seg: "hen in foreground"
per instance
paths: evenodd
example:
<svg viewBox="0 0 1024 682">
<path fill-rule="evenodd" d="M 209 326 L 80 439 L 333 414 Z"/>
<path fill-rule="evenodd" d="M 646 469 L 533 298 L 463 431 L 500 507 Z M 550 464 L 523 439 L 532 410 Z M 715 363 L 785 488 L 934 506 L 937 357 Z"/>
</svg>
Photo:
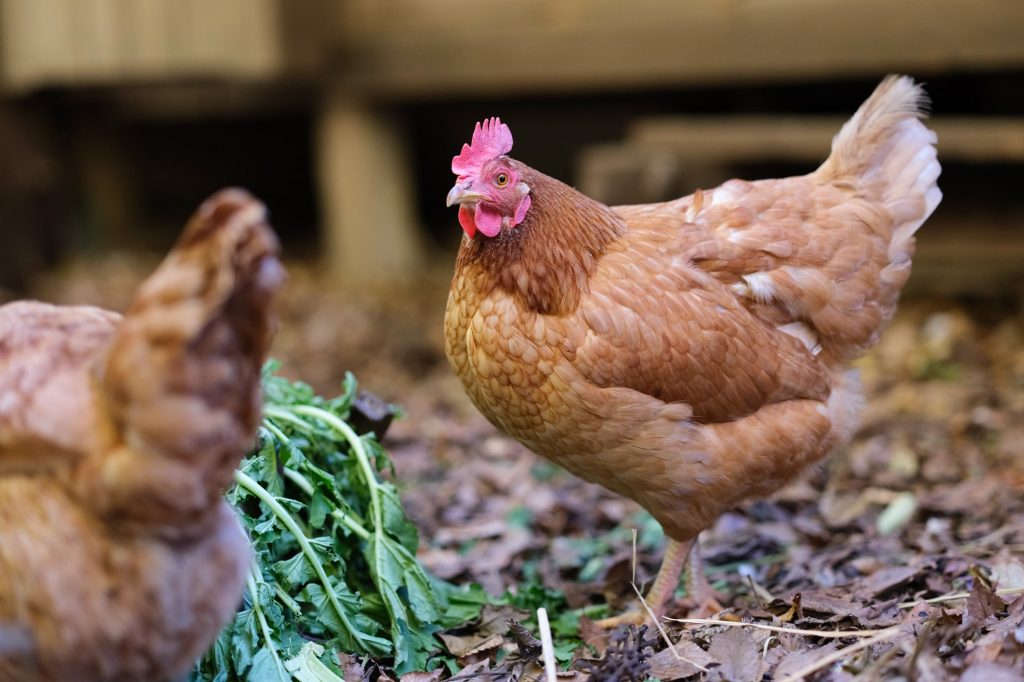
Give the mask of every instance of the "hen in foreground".
<svg viewBox="0 0 1024 682">
<path fill-rule="evenodd" d="M 501 430 L 575 474 L 637 501 L 661 523 L 669 540 L 662 566 L 647 596 L 654 612 L 661 612 L 672 597 L 689 554 L 691 596 L 702 606 L 714 605 L 693 552 L 699 533 L 744 498 L 769 495 L 854 434 L 863 400 L 857 377 L 847 365 L 876 342 L 910 273 L 915 233 L 941 201 L 934 134 L 921 123 L 926 95 L 909 77 L 887 77 L 833 140 L 831 155 L 816 171 L 804 176 L 748 182 L 737 180 L 666 203 L 608 207 L 507 156 L 513 146 L 510 129 L 495 118 L 480 124 L 451 167 L 458 178 L 446 201 L 456 205 L 464 233 L 446 311 L 446 354 L 474 404 Z"/>
<path fill-rule="evenodd" d="M 276 239 L 267 225 L 263 206 L 240 190 L 226 190 L 209 199 L 194 216 L 171 254 L 142 286 L 125 316 L 90 307 L 59 307 L 36 302 L 11 303 L 0 310 L 0 680 L 166 680 L 184 673 L 237 608 L 250 559 L 249 542 L 222 496 L 242 455 L 253 443 L 260 416 L 260 368 L 273 331 L 272 299 L 283 280 Z"/>
</svg>

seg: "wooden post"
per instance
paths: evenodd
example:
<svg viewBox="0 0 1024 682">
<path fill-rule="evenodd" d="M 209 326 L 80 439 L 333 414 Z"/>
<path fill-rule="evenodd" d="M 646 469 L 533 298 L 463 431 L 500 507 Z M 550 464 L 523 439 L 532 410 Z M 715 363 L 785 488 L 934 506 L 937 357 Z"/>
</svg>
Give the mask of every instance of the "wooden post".
<svg viewBox="0 0 1024 682">
<path fill-rule="evenodd" d="M 332 275 L 346 282 L 382 282 L 400 280 L 416 274 L 422 265 L 423 256 L 415 214 L 409 163 L 398 124 L 368 102 L 348 96 L 341 90 L 329 95 L 319 115 L 316 144 L 318 183 L 327 266 Z"/>
<path fill-rule="evenodd" d="M 74 131 L 75 167 L 86 205 L 87 224 L 93 231 L 89 236 L 93 246 L 126 248 L 146 242 L 140 234 L 141 226 L 138 189 L 132 162 L 124 141 L 112 124 L 93 119 L 79 122 Z"/>
</svg>

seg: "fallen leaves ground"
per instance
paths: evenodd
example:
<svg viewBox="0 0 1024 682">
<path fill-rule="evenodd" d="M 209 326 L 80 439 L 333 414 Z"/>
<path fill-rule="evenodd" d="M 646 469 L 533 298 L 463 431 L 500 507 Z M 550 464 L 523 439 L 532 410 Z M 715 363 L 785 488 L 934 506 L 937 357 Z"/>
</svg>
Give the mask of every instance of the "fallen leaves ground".
<svg viewBox="0 0 1024 682">
<path fill-rule="evenodd" d="M 638 529 L 636 579 L 643 584 L 657 570 L 662 540 L 658 526 L 630 502 L 578 481 L 499 435 L 468 403 L 444 361 L 440 340 L 448 266 L 412 286 L 385 291 L 339 290 L 304 267 L 293 265 L 274 354 L 283 361 L 286 373 L 334 393 L 346 369 L 355 372 L 364 388 L 402 406 L 407 416 L 393 424 L 384 443 L 393 453 L 404 503 L 422 531 L 421 560 L 437 574 L 456 583 L 476 581 L 493 595 L 515 592 L 514 603 L 486 608 L 482 622 L 443 635 L 451 666 L 404 680 L 459 679 L 539 679 L 534 653 L 508 630 L 508 619 L 520 620 L 537 636 L 531 608 L 544 605 L 551 614 L 565 679 L 619 679 L 796 680 L 899 679 L 997 682 L 1024 679 L 1024 315 L 1005 302 L 907 301 L 874 352 L 860 363 L 868 397 L 862 428 L 853 443 L 770 500 L 750 503 L 723 516 L 701 539 L 710 578 L 729 608 L 721 618 L 767 626 L 666 623 L 675 654 L 655 631 L 603 634 L 589 620 L 627 607 L 632 600 L 633 528 Z M 120 309 L 151 263 L 123 256 L 72 268 L 41 282 L 37 294 L 50 301 L 92 303 Z M 350 673 L 389 680 L 385 670 L 346 659 Z M 848 635 L 794 634 L 795 628 Z"/>
</svg>

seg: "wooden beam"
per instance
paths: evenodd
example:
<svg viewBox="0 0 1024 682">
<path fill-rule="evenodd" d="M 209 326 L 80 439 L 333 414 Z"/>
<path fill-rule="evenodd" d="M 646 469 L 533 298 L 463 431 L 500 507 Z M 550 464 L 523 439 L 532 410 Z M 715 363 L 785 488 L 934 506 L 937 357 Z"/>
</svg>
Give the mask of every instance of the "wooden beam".
<svg viewBox="0 0 1024 682">
<path fill-rule="evenodd" d="M 49 86 L 101 85 L 131 81 L 207 78 L 265 79 L 282 74 L 283 62 L 277 0 L 68 0 L 0 0 L 0 86 L 14 92 Z"/>
<path fill-rule="evenodd" d="M 417 274 L 422 264 L 423 254 L 413 203 L 413 190 L 399 124 L 363 101 L 335 91 L 320 110 L 316 136 L 318 186 L 322 215 L 321 224 L 326 247 L 326 263 L 332 275 L 345 282 L 382 282 L 405 279 Z"/>
<path fill-rule="evenodd" d="M 992 218 L 963 213 L 951 213 L 930 219 L 918 234 L 911 277 L 905 290 L 908 295 L 933 296 L 952 296 L 969 294 L 983 296 L 1009 295 L 1018 297 L 1024 294 L 1024 234 L 1011 223 Z"/>
<path fill-rule="evenodd" d="M 624 88 L 666 85 L 819 78 L 841 75 L 878 75 L 895 70 L 925 73 L 961 68 L 1003 68 L 1024 65 L 1024 3 L 1019 0 L 858 0 L 776 0 L 768 3 L 727 0 L 690 0 L 686 2 L 599 0 L 516 0 L 351 0 L 344 4 L 342 45 L 347 84 L 363 92 L 391 96 Z"/>
<path fill-rule="evenodd" d="M 823 160 L 827 155 L 832 138 L 847 119 L 843 117 L 793 117 L 742 116 L 738 117 L 667 117 L 641 120 L 632 126 L 627 136 L 629 145 L 649 150 L 672 150 L 690 159 L 708 159 L 723 163 L 757 160 Z M 937 133 L 940 158 L 979 162 L 1024 162 L 1024 117 L 956 118 L 939 116 L 929 120 L 927 125 Z"/>
</svg>

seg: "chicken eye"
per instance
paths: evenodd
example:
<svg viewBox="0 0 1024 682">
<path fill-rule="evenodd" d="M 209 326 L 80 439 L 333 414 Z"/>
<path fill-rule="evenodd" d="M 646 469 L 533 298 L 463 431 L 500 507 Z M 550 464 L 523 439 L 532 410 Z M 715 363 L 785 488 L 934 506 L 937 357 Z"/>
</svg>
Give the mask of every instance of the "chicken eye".
<svg viewBox="0 0 1024 682">
<path fill-rule="evenodd" d="M 507 173 L 503 172 L 499 172 L 495 177 L 495 184 L 499 187 L 503 187 L 507 185 L 509 181 L 509 177 Z"/>
</svg>

